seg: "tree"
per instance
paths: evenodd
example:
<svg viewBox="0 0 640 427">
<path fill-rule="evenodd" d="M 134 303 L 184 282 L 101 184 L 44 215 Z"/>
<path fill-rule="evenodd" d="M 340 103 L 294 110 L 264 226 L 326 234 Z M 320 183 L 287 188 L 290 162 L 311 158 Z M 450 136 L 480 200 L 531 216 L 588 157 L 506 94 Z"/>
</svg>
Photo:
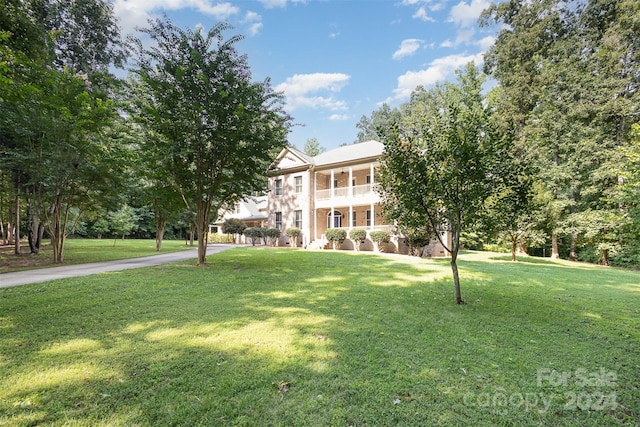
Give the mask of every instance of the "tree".
<svg viewBox="0 0 640 427">
<path fill-rule="evenodd" d="M 119 162 L 110 163 L 120 154 L 117 139 L 113 137 L 113 125 L 117 118 L 115 106 L 111 99 L 112 80 L 106 77 L 108 67 L 113 64 L 113 57 L 105 53 L 112 50 L 103 44 L 88 43 L 77 49 L 65 48 L 66 44 L 61 40 L 86 42 L 95 37 L 109 43 L 119 43 L 117 28 L 109 4 L 101 0 L 87 0 L 74 2 L 52 1 L 8 1 L 9 20 L 4 13 L 0 18 L 1 24 L 10 26 L 1 37 L 8 42 L 0 47 L 3 59 L 11 57 L 11 67 L 0 66 L 0 84 L 9 84 L 0 99 L 0 140 L 2 144 L 3 164 L 12 172 L 17 204 L 24 195 L 28 207 L 27 228 L 32 253 L 38 251 L 44 223 L 52 240 L 54 263 L 62 262 L 65 238 L 79 222 L 79 216 L 71 213 L 78 208 L 97 205 L 106 193 L 116 190 L 116 176 L 120 170 Z M 94 58 L 91 62 L 73 61 L 71 51 L 79 52 L 87 47 L 84 56 Z M 101 13 L 103 18 L 92 22 L 86 19 L 92 9 Z M 68 14 L 69 8 L 77 8 L 76 12 Z M 16 39 L 26 35 L 26 42 Z"/>
<path fill-rule="evenodd" d="M 243 221 L 239 219 L 234 218 L 226 219 L 222 226 L 222 233 L 233 235 L 234 243 L 239 243 L 239 238 L 243 233 L 247 227 Z"/>
<path fill-rule="evenodd" d="M 388 104 L 384 103 L 378 110 L 373 111 L 370 117 L 362 116 L 358 123 L 356 124 L 356 128 L 359 129 L 355 143 L 363 142 L 371 140 L 380 140 L 384 137 L 386 130 L 392 128 L 393 124 L 399 120 L 400 116 L 400 111 L 397 109 L 391 109 Z"/>
<path fill-rule="evenodd" d="M 141 107 L 138 119 L 161 137 L 156 146 L 148 147 L 148 152 L 168 168 L 171 178 L 186 206 L 196 212 L 196 225 L 198 237 L 198 266 L 206 263 L 205 235 L 213 213 L 223 206 L 237 202 L 252 192 L 264 189 L 266 182 L 265 174 L 273 158 L 285 145 L 291 118 L 282 111 L 282 95 L 273 91 L 268 80 L 264 82 L 251 82 L 246 57 L 237 54 L 234 45 L 242 38 L 237 36 L 225 41 L 222 33 L 229 27 L 224 24 L 216 25 L 205 35 L 200 27 L 194 31 L 180 29 L 167 20 L 150 21 L 150 27 L 142 30 L 153 40 L 154 46 L 146 49 L 139 40 L 137 44 L 139 55 L 137 73 L 149 92 L 150 104 Z"/>
<path fill-rule="evenodd" d="M 428 92 L 421 88 L 413 92 L 410 102 L 403 108 L 402 125 L 394 128 L 383 140 L 384 148 L 378 180 L 384 214 L 400 226 L 427 230 L 434 235 L 451 255 L 451 266 L 454 280 L 455 302 L 461 304 L 462 300 L 457 262 L 462 229 L 474 223 L 483 208 L 484 200 L 490 195 L 495 178 L 496 149 L 488 111 L 485 107 L 481 93 L 482 77 L 473 64 L 468 64 L 463 71 L 457 71 L 457 84 L 449 83 L 437 86 Z M 451 243 L 443 238 L 443 231 L 451 232 Z"/>
<path fill-rule="evenodd" d="M 125 236 L 131 233 L 135 229 L 138 218 L 133 208 L 125 204 L 117 210 L 109 213 L 108 217 L 110 228 L 115 233 L 114 246 L 115 246 L 118 236 L 122 236 L 123 241 Z"/>
<path fill-rule="evenodd" d="M 309 138 L 306 142 L 303 149 L 304 153 L 308 155 L 313 157 L 318 155 L 326 151 L 326 148 L 319 145 L 317 138 Z"/>
<path fill-rule="evenodd" d="M 503 92 L 500 115 L 513 117 L 518 143 L 525 157 L 538 168 L 540 177 L 547 187 L 543 194 L 552 195 L 548 205 L 540 207 L 547 215 L 546 228 L 552 237 L 552 257 L 559 257 L 563 237 L 569 240 L 569 258 L 577 259 L 579 246 L 609 245 L 618 206 L 609 197 L 619 182 L 610 161 L 617 158 L 618 148 L 628 143 L 631 123 L 637 120 L 639 85 L 637 71 L 640 61 L 640 44 L 637 34 L 640 29 L 640 4 L 632 0 L 613 1 L 601 0 L 567 2 L 558 0 L 507 1 L 491 6 L 483 13 L 482 24 L 503 24 L 495 43 L 486 55 L 485 71 L 497 79 Z M 587 222 L 596 221 L 602 225 L 597 233 Z"/>
<path fill-rule="evenodd" d="M 302 233 L 302 230 L 298 228 L 294 227 L 290 227 L 285 230 L 285 235 L 288 236 L 293 244 L 293 248 L 298 246 L 298 241 L 299 237 Z"/>
</svg>

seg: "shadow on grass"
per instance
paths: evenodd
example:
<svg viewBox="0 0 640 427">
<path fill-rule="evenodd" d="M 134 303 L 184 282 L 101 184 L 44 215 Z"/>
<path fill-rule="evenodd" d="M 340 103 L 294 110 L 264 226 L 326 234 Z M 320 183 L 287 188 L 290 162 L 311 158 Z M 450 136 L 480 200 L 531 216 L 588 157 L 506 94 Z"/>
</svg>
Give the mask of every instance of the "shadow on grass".
<svg viewBox="0 0 640 427">
<path fill-rule="evenodd" d="M 597 289 L 592 274 L 569 280 L 575 273 L 558 274 L 555 266 L 462 261 L 464 306 L 455 306 L 448 262 L 393 258 L 372 255 L 245 248 L 211 256 L 205 269 L 181 264 L 29 286 L 0 294 L 1 370 L 11 373 L 0 380 L 0 421 L 9 425 L 37 423 L 92 425 L 348 425 L 572 424 L 591 425 L 623 423 L 627 416 L 638 415 L 636 381 L 638 311 L 625 288 Z M 608 412 L 546 411 L 514 405 L 497 407 L 481 399 L 505 389 L 510 395 L 558 391 L 542 389 L 536 385 L 536 370 L 542 366 L 565 371 L 605 367 L 619 376 L 620 409 Z"/>
</svg>

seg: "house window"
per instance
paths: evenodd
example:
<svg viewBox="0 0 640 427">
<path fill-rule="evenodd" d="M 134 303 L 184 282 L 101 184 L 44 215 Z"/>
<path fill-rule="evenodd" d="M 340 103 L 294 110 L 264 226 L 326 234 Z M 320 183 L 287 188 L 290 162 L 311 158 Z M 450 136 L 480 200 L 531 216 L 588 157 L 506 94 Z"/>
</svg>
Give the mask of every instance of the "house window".
<svg viewBox="0 0 640 427">
<path fill-rule="evenodd" d="M 281 195 L 283 194 L 282 179 L 276 179 L 275 182 L 275 194 L 276 196 Z"/>
<path fill-rule="evenodd" d="M 351 214 L 351 223 L 352 227 L 356 227 L 357 226 L 356 215 L 356 211 L 352 211 Z"/>
<path fill-rule="evenodd" d="M 275 215 L 275 228 L 280 229 L 282 228 L 282 212 L 276 212 Z"/>
<path fill-rule="evenodd" d="M 302 211 L 300 210 L 296 210 L 295 213 L 295 221 L 294 226 L 299 229 L 302 229 Z"/>
<path fill-rule="evenodd" d="M 366 226 L 370 227 L 371 225 L 371 210 L 366 210 Z"/>
<path fill-rule="evenodd" d="M 240 203 L 237 203 L 234 208 L 234 213 L 236 214 L 240 214 Z"/>
<path fill-rule="evenodd" d="M 370 175 L 366 175 L 366 184 L 371 184 L 371 177 Z"/>
<path fill-rule="evenodd" d="M 333 227 L 332 224 L 331 219 L 332 215 L 330 210 L 327 217 L 327 228 L 341 228 L 342 226 L 342 215 L 340 211 L 334 210 L 334 213 L 333 218 L 334 216 Z"/>
<path fill-rule="evenodd" d="M 295 179 L 295 192 L 297 193 L 301 193 L 302 191 L 302 176 L 296 176 Z"/>
</svg>

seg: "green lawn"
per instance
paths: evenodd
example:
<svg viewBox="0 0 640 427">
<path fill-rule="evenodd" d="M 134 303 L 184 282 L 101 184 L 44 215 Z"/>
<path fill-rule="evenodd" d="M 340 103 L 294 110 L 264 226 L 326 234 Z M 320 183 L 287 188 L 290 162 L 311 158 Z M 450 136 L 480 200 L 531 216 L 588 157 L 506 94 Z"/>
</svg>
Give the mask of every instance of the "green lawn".
<svg viewBox="0 0 640 427">
<path fill-rule="evenodd" d="M 95 262 L 115 260 L 153 255 L 160 253 L 165 253 L 196 248 L 185 244 L 184 240 L 164 240 L 161 251 L 157 252 L 155 248 L 155 240 L 127 239 L 123 240 L 119 239 L 114 243 L 114 239 L 68 239 L 65 244 L 63 265 L 70 265 Z M 36 268 L 57 266 L 52 263 L 52 247 L 46 243 L 37 256 L 28 254 L 29 249 L 27 245 L 22 246 L 23 256 L 15 257 L 13 248 L 4 248 L 0 253 L 0 273 Z"/>
<path fill-rule="evenodd" d="M 328 251 L 319 252 L 258 248 L 236 248 L 209 257 L 206 269 L 186 263 L 29 285 L 0 290 L 0 425 L 112 426 L 116 425 L 291 426 L 563 425 L 568 426 L 639 425 L 640 415 L 640 273 L 579 264 L 531 259 L 512 264 L 498 254 L 465 254 L 460 260 L 464 305 L 455 305 L 448 261 Z"/>
</svg>

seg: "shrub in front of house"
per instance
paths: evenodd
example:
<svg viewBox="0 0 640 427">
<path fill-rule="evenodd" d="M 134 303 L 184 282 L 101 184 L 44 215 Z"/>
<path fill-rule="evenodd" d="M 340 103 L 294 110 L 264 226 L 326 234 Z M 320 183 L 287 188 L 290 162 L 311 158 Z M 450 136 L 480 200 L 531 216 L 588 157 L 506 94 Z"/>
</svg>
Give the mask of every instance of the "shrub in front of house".
<svg viewBox="0 0 640 427">
<path fill-rule="evenodd" d="M 390 238 L 391 236 L 389 232 L 380 230 L 370 232 L 370 236 L 371 240 L 375 243 L 378 251 L 384 251 L 384 247 L 390 242 Z"/>
<path fill-rule="evenodd" d="M 359 251 L 360 249 L 360 245 L 366 240 L 367 234 L 366 230 L 362 229 L 352 229 L 349 233 L 349 237 L 353 242 L 355 251 Z"/>
<path fill-rule="evenodd" d="M 268 240 L 269 244 L 272 246 L 276 246 L 277 242 L 281 235 L 281 230 L 277 228 L 269 228 L 265 230 L 265 235 Z"/>
<path fill-rule="evenodd" d="M 253 246 L 255 246 L 256 242 L 263 238 L 264 230 L 263 228 L 259 227 L 250 227 L 246 229 L 245 229 L 243 234 L 248 238 Z"/>
<path fill-rule="evenodd" d="M 293 244 L 292 243 L 293 248 L 298 246 L 298 239 L 302 232 L 299 228 L 293 227 L 286 229 L 285 234 L 291 239 Z"/>
<path fill-rule="evenodd" d="M 245 224 L 242 220 L 234 218 L 230 218 L 225 221 L 222 226 L 222 232 L 226 234 L 230 234 L 234 236 L 234 243 L 237 243 L 240 235 L 242 235 L 245 229 L 247 228 Z"/>
<path fill-rule="evenodd" d="M 415 256 L 421 256 L 423 251 L 424 247 L 430 244 L 431 238 L 429 234 L 424 231 L 413 229 L 411 230 L 405 230 L 403 234 L 405 235 L 405 241 L 408 247 L 409 254 Z"/>
<path fill-rule="evenodd" d="M 325 231 L 325 236 L 328 240 L 332 242 L 334 249 L 338 249 L 347 236 L 346 230 L 335 228 L 331 228 Z"/>
</svg>

